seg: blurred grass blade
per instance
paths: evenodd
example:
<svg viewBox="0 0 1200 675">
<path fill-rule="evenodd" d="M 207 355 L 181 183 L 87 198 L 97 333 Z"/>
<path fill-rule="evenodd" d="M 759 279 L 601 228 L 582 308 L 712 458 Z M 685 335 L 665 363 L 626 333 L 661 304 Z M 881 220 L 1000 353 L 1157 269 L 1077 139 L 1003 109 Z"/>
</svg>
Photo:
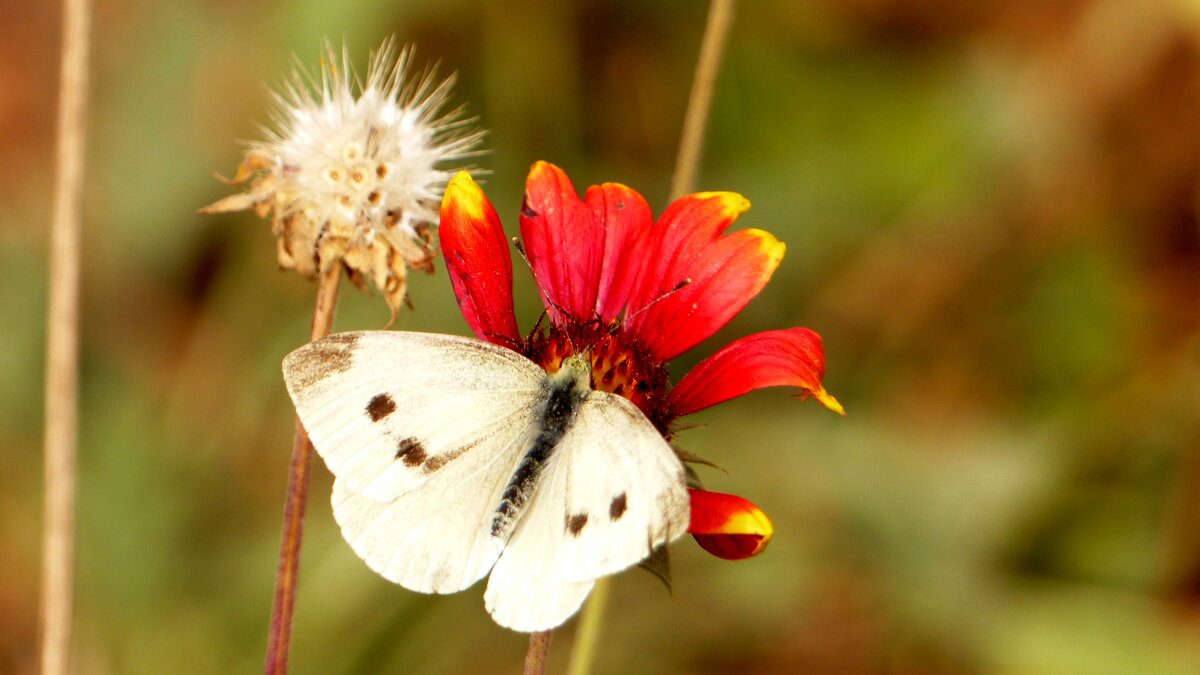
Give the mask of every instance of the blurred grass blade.
<svg viewBox="0 0 1200 675">
<path fill-rule="evenodd" d="M 717 74 L 733 18 L 734 0 L 713 0 L 710 6 L 683 125 L 681 140 L 671 185 L 671 200 L 677 199 L 692 189 L 697 171 Z M 598 580 L 585 609 L 578 635 L 573 645 L 569 670 L 570 675 L 584 675 L 590 673 L 607 605 L 610 581 L 606 578 Z M 670 571 L 664 547 L 660 558 L 653 556 L 650 569 L 670 586 Z"/>
<path fill-rule="evenodd" d="M 89 0 L 64 0 L 58 111 L 56 165 L 50 247 L 45 386 L 43 557 L 41 599 L 40 651 L 42 674 L 51 675 L 68 673 L 71 632 L 73 587 L 78 394 L 80 240 L 88 77 L 90 6 Z"/>
<path fill-rule="evenodd" d="M 683 126 L 674 175 L 671 184 L 671 200 L 677 199 L 693 189 L 703 148 L 703 140 L 720 63 L 733 19 L 735 0 L 713 0 L 710 7 Z"/>
</svg>

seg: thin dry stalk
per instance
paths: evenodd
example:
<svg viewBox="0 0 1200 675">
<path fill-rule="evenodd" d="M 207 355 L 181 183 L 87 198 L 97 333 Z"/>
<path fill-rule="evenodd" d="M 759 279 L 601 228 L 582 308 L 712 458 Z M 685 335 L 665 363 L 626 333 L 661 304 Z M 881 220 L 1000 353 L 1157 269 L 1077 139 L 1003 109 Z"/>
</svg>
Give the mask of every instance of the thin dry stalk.
<svg viewBox="0 0 1200 675">
<path fill-rule="evenodd" d="M 88 79 L 87 70 L 91 6 L 88 0 L 65 0 L 57 130 L 57 149 L 50 250 L 45 385 L 45 405 L 44 469 L 45 477 L 40 641 L 41 673 L 57 675 L 68 673 L 73 602 L 74 528 L 78 410 L 79 297 L 81 217 Z"/>
<path fill-rule="evenodd" d="M 676 199 L 691 191 L 695 182 L 703 146 L 703 141 L 719 67 L 733 20 L 734 0 L 713 0 L 710 6 L 683 125 L 680 144 L 671 185 L 671 200 Z M 586 675 L 591 669 L 607 604 L 609 579 L 601 579 L 596 585 L 585 609 L 578 635 L 572 648 L 572 655 L 568 675 Z"/>
<path fill-rule="evenodd" d="M 281 675 L 287 672 L 289 650 L 298 576 L 298 571 L 311 460 L 313 447 L 297 417 L 295 427 L 290 470 L 284 511 L 280 555 L 269 634 L 269 640 L 264 672 L 271 675 Z M 332 327 L 340 282 L 341 265 L 335 265 L 320 276 L 309 341 L 314 341 L 329 334 Z"/>
<path fill-rule="evenodd" d="M 547 657 L 553 631 L 543 631 L 530 634 L 529 646 L 524 664 L 524 675 L 544 675 Z"/>
<path fill-rule="evenodd" d="M 712 0 L 702 41 L 687 109 L 685 115 L 674 175 L 671 184 L 671 200 L 676 199 L 691 191 L 695 182 L 703 148 L 704 136 L 719 67 L 733 20 L 734 0 Z"/>
</svg>

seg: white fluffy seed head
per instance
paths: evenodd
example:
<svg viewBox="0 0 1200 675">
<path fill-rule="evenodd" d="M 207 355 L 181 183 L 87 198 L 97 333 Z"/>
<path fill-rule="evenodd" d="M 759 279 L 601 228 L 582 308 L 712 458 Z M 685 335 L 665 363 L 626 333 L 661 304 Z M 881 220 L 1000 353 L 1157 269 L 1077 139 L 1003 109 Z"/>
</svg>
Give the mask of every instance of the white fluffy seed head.
<svg viewBox="0 0 1200 675">
<path fill-rule="evenodd" d="M 437 221 L 437 207 L 447 182 L 461 166 L 455 165 L 475 154 L 483 136 L 460 108 L 444 111 L 455 78 L 440 79 L 431 67 L 416 75 L 410 70 L 411 49 L 397 50 L 390 39 L 372 56 L 365 81 L 356 76 L 345 48 L 339 56 L 329 44 L 318 70 L 308 71 L 300 65 L 276 92 L 272 127 L 265 129 L 266 140 L 251 142 L 233 183 L 249 182 L 246 192 L 219 201 L 202 211 L 220 212 L 254 208 L 261 216 L 270 213 L 279 242 L 279 265 L 311 277 L 339 262 L 346 264 L 351 280 L 360 285 L 368 277 L 384 292 L 394 313 L 403 301 L 406 265 L 427 269 L 432 255 L 430 229 Z"/>
<path fill-rule="evenodd" d="M 446 184 L 457 168 L 441 168 L 470 155 L 480 141 L 480 135 L 463 129 L 470 124 L 458 109 L 441 114 L 453 83 L 453 76 L 440 81 L 430 69 L 414 78 L 409 71 L 410 49 L 397 54 L 389 41 L 373 57 L 364 83 L 354 74 L 345 49 L 340 59 L 331 47 L 316 74 L 298 69 L 276 96 L 275 128 L 267 130 L 268 141 L 252 143 L 251 150 L 271 157 L 278 188 L 297 196 L 285 209 L 311 209 L 316 220 L 341 219 L 387 229 L 388 213 L 400 216 L 393 226 L 415 238 L 417 225 L 437 221 L 436 205 Z"/>
</svg>

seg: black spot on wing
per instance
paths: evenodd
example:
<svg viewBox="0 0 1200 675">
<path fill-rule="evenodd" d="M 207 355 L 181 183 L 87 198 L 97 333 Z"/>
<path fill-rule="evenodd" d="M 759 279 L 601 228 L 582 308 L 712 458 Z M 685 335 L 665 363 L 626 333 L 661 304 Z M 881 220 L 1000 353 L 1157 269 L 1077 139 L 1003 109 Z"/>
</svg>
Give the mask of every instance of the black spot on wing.
<svg viewBox="0 0 1200 675">
<path fill-rule="evenodd" d="M 609 512 L 610 520 L 615 522 L 623 516 L 627 509 L 627 496 L 624 491 L 612 499 Z"/>
<path fill-rule="evenodd" d="M 395 456 L 396 459 L 402 459 L 405 465 L 409 467 L 414 467 L 423 463 L 427 459 L 427 454 L 426 450 L 419 440 L 410 437 L 401 440 L 398 444 L 398 449 Z"/>
<path fill-rule="evenodd" d="M 521 214 L 527 218 L 536 218 L 540 214 L 531 207 L 527 200 L 523 200 L 521 207 Z"/>
<path fill-rule="evenodd" d="M 394 400 L 387 393 L 381 393 L 373 397 L 368 403 L 366 407 L 366 412 L 373 422 L 378 422 L 392 413 L 396 410 L 397 406 Z"/>
<path fill-rule="evenodd" d="M 572 536 L 578 536 L 588 521 L 588 516 L 586 513 L 582 513 L 568 516 L 566 520 L 566 529 Z"/>
</svg>

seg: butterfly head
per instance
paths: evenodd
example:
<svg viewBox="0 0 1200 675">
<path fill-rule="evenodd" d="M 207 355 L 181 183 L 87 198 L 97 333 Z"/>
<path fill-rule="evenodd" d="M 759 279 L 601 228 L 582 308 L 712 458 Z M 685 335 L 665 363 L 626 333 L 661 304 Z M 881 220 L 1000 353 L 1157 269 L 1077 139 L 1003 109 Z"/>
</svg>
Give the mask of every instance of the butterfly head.
<svg viewBox="0 0 1200 675">
<path fill-rule="evenodd" d="M 574 388 L 580 390 L 590 390 L 594 388 L 592 384 L 592 364 L 587 354 L 574 354 L 562 360 L 559 370 L 551 376 L 561 381 L 565 380 L 573 382 Z"/>
<path fill-rule="evenodd" d="M 652 412 L 659 409 L 666 392 L 667 372 L 665 365 L 652 359 L 626 334 L 622 332 L 620 320 L 604 322 L 594 320 L 585 322 L 565 321 L 561 324 L 552 324 L 530 337 L 526 344 L 526 355 L 552 375 L 569 368 L 569 376 L 584 379 L 592 389 L 616 394 L 627 398 L 654 419 Z"/>
</svg>

